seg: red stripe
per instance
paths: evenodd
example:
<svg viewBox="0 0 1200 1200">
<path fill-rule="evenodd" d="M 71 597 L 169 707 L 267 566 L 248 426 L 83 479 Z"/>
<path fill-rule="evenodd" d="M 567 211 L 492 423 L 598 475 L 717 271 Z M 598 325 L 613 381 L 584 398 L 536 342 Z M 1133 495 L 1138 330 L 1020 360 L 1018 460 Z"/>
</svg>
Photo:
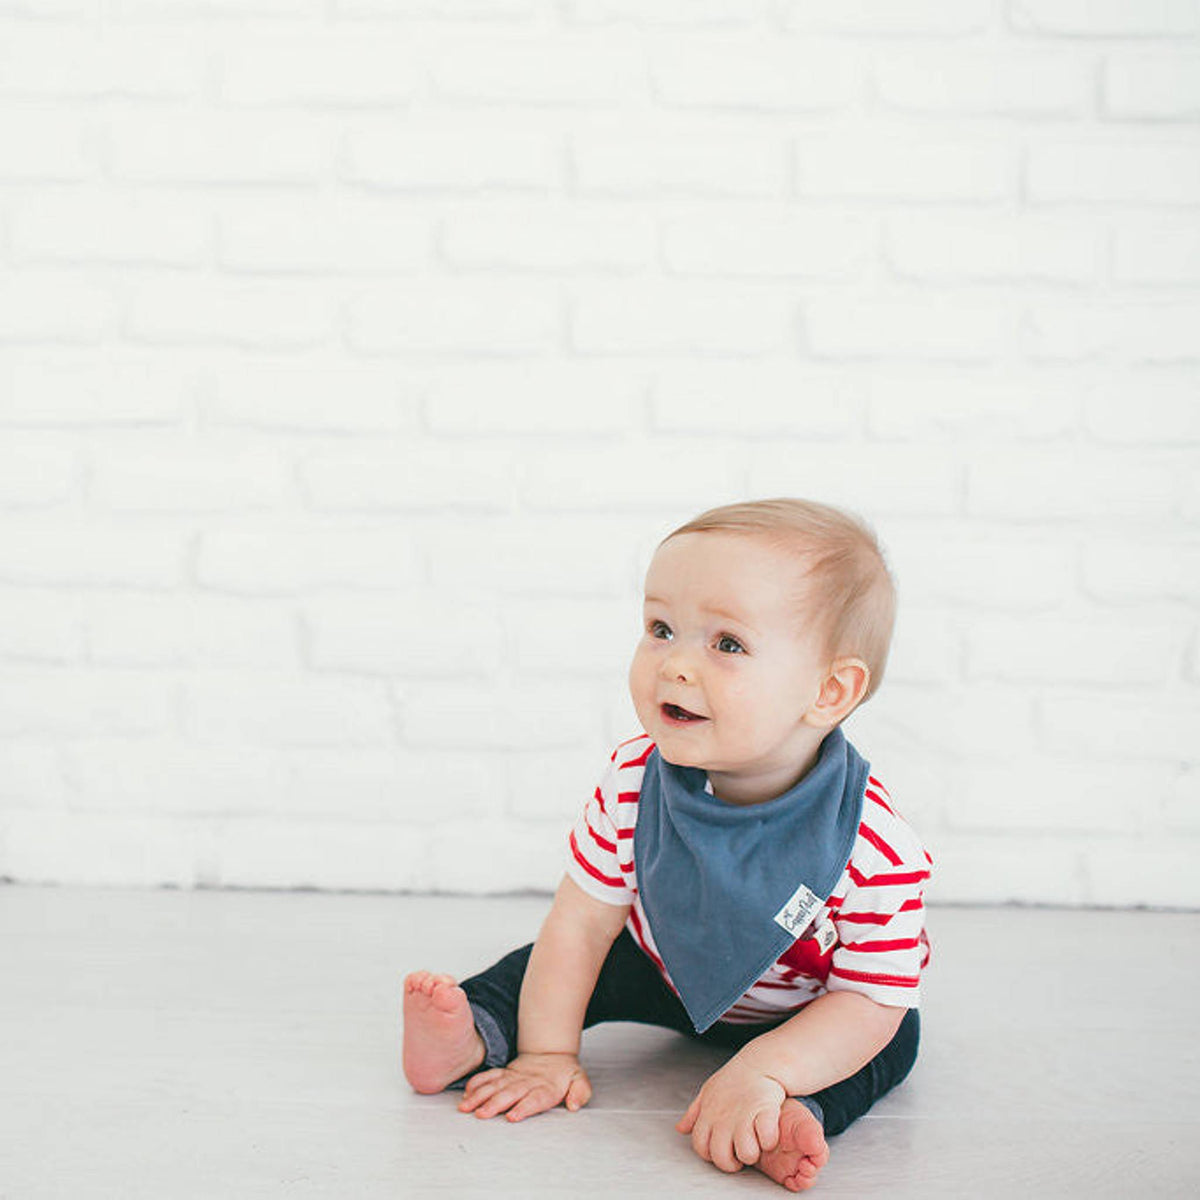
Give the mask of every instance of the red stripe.
<svg viewBox="0 0 1200 1200">
<path fill-rule="evenodd" d="M 912 938 L 849 943 L 845 943 L 843 948 L 848 951 L 868 953 L 883 953 L 917 948 L 921 941 L 917 936 Z"/>
<path fill-rule="evenodd" d="M 618 830 L 617 829 L 618 839 L 633 839 L 635 832 L 635 828 L 623 828 Z"/>
<path fill-rule="evenodd" d="M 591 876 L 608 886 L 624 889 L 625 885 L 623 879 L 607 877 L 589 862 L 580 852 L 573 830 L 570 836 L 570 846 L 575 859 L 585 870 Z"/>
<path fill-rule="evenodd" d="M 895 812 L 881 796 L 875 793 L 868 787 L 865 791 L 865 795 L 874 802 L 880 806 L 891 815 L 896 816 Z"/>
<path fill-rule="evenodd" d="M 594 793 L 594 800 L 597 802 L 601 812 L 608 816 L 603 795 L 600 787 L 598 785 Z"/>
<path fill-rule="evenodd" d="M 905 901 L 895 913 L 865 912 L 839 913 L 836 919 L 838 923 L 874 924 L 886 924 L 898 913 L 918 911 L 923 910 L 923 901 L 921 897 L 916 897 Z"/>
<path fill-rule="evenodd" d="M 929 870 L 900 873 L 886 873 L 870 876 L 865 876 L 852 865 L 848 867 L 853 883 L 860 887 L 877 887 L 907 885 L 926 880 L 931 876 Z"/>
<path fill-rule="evenodd" d="M 858 832 L 863 837 L 886 857 L 892 866 L 900 866 L 903 860 L 878 833 L 868 827 L 865 822 L 860 824 Z"/>
<path fill-rule="evenodd" d="M 585 823 L 592 840 L 602 849 L 610 853 L 615 853 L 617 848 L 615 843 L 609 841 L 601 836 L 591 825 L 585 818 Z"/>
<path fill-rule="evenodd" d="M 882 783 L 877 778 L 872 775 L 868 775 L 868 783 L 876 788 L 890 798 L 890 793 Z"/>
<path fill-rule="evenodd" d="M 900 988 L 917 988 L 919 978 L 915 977 L 853 971 L 835 967 L 830 974 L 846 980 Z"/>
<path fill-rule="evenodd" d="M 636 758 L 622 763 L 619 769 L 625 769 L 645 766 L 651 753 L 655 750 L 655 745 L 652 741 L 641 755 Z"/>
<path fill-rule="evenodd" d="M 633 926 L 634 935 L 640 947 L 655 964 L 665 976 L 665 966 L 660 957 L 652 951 L 647 943 L 640 919 L 639 919 L 636 906 L 630 909 L 630 920 Z"/>
<path fill-rule="evenodd" d="M 636 803 L 640 796 L 640 792 L 620 792 L 617 797 L 618 803 Z"/>
</svg>

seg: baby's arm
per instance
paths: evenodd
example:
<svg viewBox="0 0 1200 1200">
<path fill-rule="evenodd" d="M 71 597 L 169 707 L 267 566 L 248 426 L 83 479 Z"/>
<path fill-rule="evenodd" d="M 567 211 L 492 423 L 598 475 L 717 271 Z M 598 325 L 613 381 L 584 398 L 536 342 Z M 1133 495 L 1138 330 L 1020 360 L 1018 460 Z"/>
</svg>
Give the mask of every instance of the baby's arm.
<svg viewBox="0 0 1200 1200">
<path fill-rule="evenodd" d="M 907 1010 L 883 1006 L 856 992 L 836 991 L 819 997 L 782 1025 L 757 1037 L 707 1080 L 676 1128 L 682 1133 L 690 1133 L 696 1153 L 725 1171 L 734 1171 L 757 1161 L 761 1152 L 775 1149 L 780 1107 L 785 1097 L 808 1096 L 853 1074 L 878 1054 L 895 1034 Z"/>
<path fill-rule="evenodd" d="M 584 1017 L 601 968 L 628 915 L 628 906 L 606 904 L 589 896 L 568 877 L 564 878 L 534 946 L 521 989 L 518 1022 L 518 1055 L 507 1067 L 482 1072 L 469 1079 L 460 1109 L 486 1118 L 505 1112 L 513 1122 L 565 1103 L 572 1111 L 587 1103 L 591 1095 L 590 1083 L 578 1060 Z"/>
</svg>

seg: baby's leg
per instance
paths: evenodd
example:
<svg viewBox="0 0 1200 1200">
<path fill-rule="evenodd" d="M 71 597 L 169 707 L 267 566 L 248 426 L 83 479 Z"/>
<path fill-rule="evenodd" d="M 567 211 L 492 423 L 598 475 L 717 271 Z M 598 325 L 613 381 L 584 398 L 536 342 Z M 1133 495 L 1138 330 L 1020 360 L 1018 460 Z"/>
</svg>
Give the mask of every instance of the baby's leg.
<svg viewBox="0 0 1200 1200">
<path fill-rule="evenodd" d="M 810 1109 L 795 1099 L 785 1099 L 781 1108 L 779 1130 L 779 1141 L 775 1149 L 763 1153 L 755 1167 L 794 1193 L 809 1189 L 816 1181 L 818 1173 L 828 1160 L 829 1153 L 821 1123 Z"/>
<path fill-rule="evenodd" d="M 409 975 L 405 980 L 403 1014 L 403 1068 L 409 1083 L 418 1093 L 435 1093 L 482 1065 L 485 1055 L 484 1044 L 477 1031 L 466 994 L 450 976 L 421 971 Z"/>
</svg>

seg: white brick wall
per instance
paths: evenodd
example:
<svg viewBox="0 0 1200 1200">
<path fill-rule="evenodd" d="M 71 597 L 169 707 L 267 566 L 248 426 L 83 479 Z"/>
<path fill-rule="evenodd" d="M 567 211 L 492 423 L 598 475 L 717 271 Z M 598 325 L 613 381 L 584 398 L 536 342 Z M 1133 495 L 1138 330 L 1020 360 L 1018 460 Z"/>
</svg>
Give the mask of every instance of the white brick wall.
<svg viewBox="0 0 1200 1200">
<path fill-rule="evenodd" d="M 700 508 L 747 495 L 806 494 L 856 507 L 880 529 L 900 582 L 902 611 L 888 681 L 850 730 L 932 847 L 941 900 L 1200 905 L 1200 125 L 1200 0 L 25 0 L 0 6 L 0 878 L 108 884 L 487 890 L 553 887 L 565 829 L 632 715 L 624 686 L 641 574 L 658 536 Z"/>
</svg>

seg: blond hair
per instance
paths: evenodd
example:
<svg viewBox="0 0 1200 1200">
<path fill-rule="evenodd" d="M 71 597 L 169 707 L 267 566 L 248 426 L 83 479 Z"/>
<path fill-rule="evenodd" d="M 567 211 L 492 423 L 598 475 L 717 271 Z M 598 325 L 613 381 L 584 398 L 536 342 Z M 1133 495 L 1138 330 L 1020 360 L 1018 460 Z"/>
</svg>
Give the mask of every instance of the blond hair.
<svg viewBox="0 0 1200 1200">
<path fill-rule="evenodd" d="M 765 537 L 795 553 L 806 567 L 804 605 L 823 625 L 826 652 L 831 659 L 850 656 L 861 658 L 871 672 L 863 703 L 876 691 L 883 678 L 894 626 L 896 601 L 894 583 L 873 530 L 857 516 L 826 504 L 801 499 L 778 498 L 732 504 L 705 511 L 670 533 L 662 543 L 686 533 L 727 532 Z"/>
</svg>

